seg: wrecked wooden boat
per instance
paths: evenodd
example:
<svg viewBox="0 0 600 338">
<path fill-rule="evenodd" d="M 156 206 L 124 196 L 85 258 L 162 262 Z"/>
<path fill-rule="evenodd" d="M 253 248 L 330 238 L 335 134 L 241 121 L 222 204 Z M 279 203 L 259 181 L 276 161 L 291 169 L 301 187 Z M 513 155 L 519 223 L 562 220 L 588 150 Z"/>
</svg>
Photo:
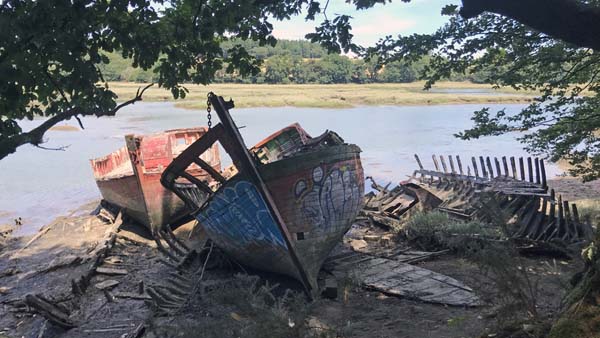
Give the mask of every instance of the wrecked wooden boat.
<svg viewBox="0 0 600 338">
<path fill-rule="evenodd" d="M 436 206 L 436 210 L 445 212 L 452 216 L 468 220 L 476 218 L 492 222 L 492 218 L 511 216 L 508 229 L 510 237 L 535 241 L 548 241 L 568 243 L 589 242 L 593 236 L 593 228 L 580 219 L 576 203 L 569 203 L 553 190 L 548 188 L 545 165 L 542 159 L 528 157 L 526 158 L 504 157 L 500 159 L 480 156 L 471 158 L 473 170 L 468 166 L 465 174 L 460 156 L 455 156 L 459 169 L 455 169 L 453 157 L 448 155 L 449 170 L 443 156 L 439 156 L 440 168 L 436 156 L 432 156 L 435 170 L 428 170 L 424 168 L 419 157 L 414 155 L 420 168 L 414 172 L 413 177 L 421 186 L 441 198 L 442 203 Z"/>
<path fill-rule="evenodd" d="M 412 210 L 442 212 L 453 218 L 466 221 L 477 219 L 492 224 L 497 224 L 499 219 L 506 224 L 505 235 L 514 239 L 538 242 L 560 242 L 569 244 L 587 242 L 592 239 L 593 231 L 591 226 L 579 218 L 577 204 L 566 201 L 552 189 L 548 188 L 544 160 L 536 158 L 519 158 L 511 157 L 493 158 L 480 156 L 471 158 L 472 167 L 457 156 L 432 156 L 434 169 L 426 169 L 418 155 L 414 155 L 419 168 L 415 170 L 411 178 L 392 189 L 380 186 L 373 181 L 372 187 L 378 194 L 372 193 L 366 196 L 365 207 L 360 213 L 372 222 L 392 228 L 403 228 L 402 219 Z"/>
<path fill-rule="evenodd" d="M 163 174 L 162 183 L 196 209 L 193 214 L 216 245 L 240 262 L 259 269 L 287 275 L 300 280 L 309 292 L 315 292 L 318 271 L 330 252 L 348 230 L 362 206 L 362 198 L 364 190 L 363 171 L 359 155 L 361 150 L 358 146 L 346 143 L 335 133 L 329 131 L 318 137 L 313 138 L 296 123 L 270 136 L 252 148 L 248 150 L 228 110 L 234 106 L 232 101 L 227 102 L 211 93 L 208 100 L 215 109 L 221 121 L 173 161 Z M 237 173 L 228 178 L 214 170 L 209 172 L 221 185 L 217 190 L 213 190 L 203 182 L 185 175 L 185 170 L 191 165 L 207 166 L 201 156 L 218 140 L 232 159 Z M 195 197 L 206 192 L 212 196 L 206 202 Z M 180 179 L 189 179 L 187 184 L 180 183 Z"/>
<path fill-rule="evenodd" d="M 114 152 L 102 157 L 90 160 L 96 182 L 103 198 L 107 202 L 120 208 L 130 217 L 151 229 L 156 229 L 163 225 L 172 223 L 189 214 L 183 201 L 160 184 L 160 178 L 164 170 L 174 158 L 184 151 L 189 145 L 203 136 L 208 131 L 207 127 L 168 130 L 161 133 L 150 135 L 125 135 L 126 145 Z M 215 170 L 220 170 L 221 165 L 218 146 L 214 145 L 202 155 L 203 161 Z M 206 181 L 208 185 L 215 182 L 205 170 L 197 166 L 192 166 L 186 170 L 185 175 L 190 175 L 196 179 Z"/>
</svg>

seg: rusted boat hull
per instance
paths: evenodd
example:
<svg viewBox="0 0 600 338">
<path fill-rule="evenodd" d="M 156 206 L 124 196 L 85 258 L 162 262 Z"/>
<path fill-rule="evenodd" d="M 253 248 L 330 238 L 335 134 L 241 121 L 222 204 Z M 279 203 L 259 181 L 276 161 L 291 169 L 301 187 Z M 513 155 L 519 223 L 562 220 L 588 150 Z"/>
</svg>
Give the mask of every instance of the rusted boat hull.
<svg viewBox="0 0 600 338">
<path fill-rule="evenodd" d="M 319 269 L 330 252 L 348 230 L 362 206 L 362 198 L 364 191 L 363 171 L 359 157 L 360 149 L 353 145 L 341 145 L 307 153 L 265 165 L 259 169 L 272 196 L 292 238 L 292 244 L 311 282 L 315 283 Z M 241 173 L 228 180 L 226 184 L 220 188 L 196 216 L 212 240 L 220 247 L 240 262 L 259 269 L 285 274 L 300 280 L 301 276 L 291 259 L 283 236 L 267 207 L 266 203 L 252 183 Z"/>
<path fill-rule="evenodd" d="M 206 133 L 207 129 L 203 127 L 171 130 L 156 135 L 129 135 L 125 136 L 126 146 L 104 157 L 91 160 L 92 166 L 98 187 L 104 200 L 122 209 L 131 218 L 153 230 L 157 229 L 166 224 L 170 224 L 185 216 L 189 215 L 190 210 L 182 200 L 161 185 L 160 179 L 164 170 L 179 153 L 196 140 Z M 215 170 L 220 170 L 220 159 L 218 149 L 215 144 L 203 157 Z M 188 173 L 197 178 L 209 182 L 213 181 L 205 171 L 196 166 L 189 169 Z M 204 199 L 208 198 L 207 194 Z"/>
</svg>

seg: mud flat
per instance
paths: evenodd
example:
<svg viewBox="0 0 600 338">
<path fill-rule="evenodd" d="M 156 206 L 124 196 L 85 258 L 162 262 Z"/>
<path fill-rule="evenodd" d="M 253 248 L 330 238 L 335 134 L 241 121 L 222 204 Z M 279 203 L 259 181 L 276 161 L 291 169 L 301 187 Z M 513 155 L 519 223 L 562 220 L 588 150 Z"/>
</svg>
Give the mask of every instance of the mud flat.
<svg viewBox="0 0 600 338">
<path fill-rule="evenodd" d="M 429 337 L 450 337 L 507 336 L 498 328 L 514 322 L 514 330 L 523 330 L 522 322 L 505 316 L 506 300 L 494 279 L 500 277 L 481 272 L 481 268 L 461 255 L 448 252 L 414 261 L 410 264 L 452 277 L 470 286 L 482 301 L 480 306 L 447 306 L 425 302 L 409 297 L 398 297 L 364 287 L 352 271 L 337 279 L 334 298 L 319 298 L 311 302 L 307 301 L 299 284 L 289 279 L 246 269 L 219 252 L 217 248 L 206 246 L 206 238 L 191 222 L 175 230 L 175 236 L 186 240 L 179 253 L 159 248 L 144 230 L 120 217 L 81 215 L 57 218 L 34 235 L 27 237 L 12 237 L 7 229 L 0 238 L 0 337 L 198 337 L 246 337 L 259 336 L 284 337 Z M 536 257 L 519 259 L 520 264 L 535 276 L 539 286 L 536 290 L 538 316 L 545 318 L 555 315 L 571 275 L 580 269 L 580 261 Z M 365 245 L 357 249 L 361 254 L 373 250 L 416 250 L 391 231 L 365 224 L 356 224 L 335 252 L 351 252 L 358 242 Z M 184 247 L 197 249 L 186 252 Z"/>
</svg>

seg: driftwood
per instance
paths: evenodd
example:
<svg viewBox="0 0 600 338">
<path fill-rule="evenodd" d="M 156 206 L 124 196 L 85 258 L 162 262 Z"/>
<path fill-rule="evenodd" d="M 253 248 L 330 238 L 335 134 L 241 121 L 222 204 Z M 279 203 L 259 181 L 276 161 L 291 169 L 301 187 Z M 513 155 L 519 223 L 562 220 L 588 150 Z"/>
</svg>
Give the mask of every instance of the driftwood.
<svg viewBox="0 0 600 338">
<path fill-rule="evenodd" d="M 38 295 L 28 294 L 30 295 L 26 295 L 25 300 L 26 304 L 48 320 L 53 323 L 63 328 L 68 329 L 72 328 L 76 326 L 70 319 L 68 314 L 61 308 Z"/>
<path fill-rule="evenodd" d="M 96 269 L 96 273 L 100 274 L 111 275 L 127 275 L 128 273 L 128 271 L 124 269 L 112 268 L 101 267 L 97 267 Z"/>
<path fill-rule="evenodd" d="M 40 229 L 36 235 L 32 238 L 20 249 L 15 253 L 18 254 L 25 250 L 32 244 L 44 235 L 51 230 L 52 226 L 57 223 L 52 223 L 42 229 Z"/>
<path fill-rule="evenodd" d="M 94 285 L 97 289 L 101 290 L 108 289 L 112 288 L 118 285 L 120 282 L 116 280 L 105 280 Z"/>
<path fill-rule="evenodd" d="M 149 300 L 152 298 L 147 294 L 142 294 L 130 292 L 115 292 L 114 295 L 117 298 L 125 298 L 137 300 Z"/>
</svg>

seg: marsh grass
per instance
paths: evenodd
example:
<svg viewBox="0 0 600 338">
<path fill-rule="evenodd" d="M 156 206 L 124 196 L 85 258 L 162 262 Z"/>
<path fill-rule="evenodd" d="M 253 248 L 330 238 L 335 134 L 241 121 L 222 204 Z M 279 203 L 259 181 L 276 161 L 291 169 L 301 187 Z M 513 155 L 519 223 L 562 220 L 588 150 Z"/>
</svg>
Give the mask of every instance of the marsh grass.
<svg viewBox="0 0 600 338">
<path fill-rule="evenodd" d="M 600 199 L 583 199 L 581 200 L 572 201 L 577 205 L 577 207 L 579 214 L 580 220 L 584 223 L 589 224 L 597 228 L 600 223 Z"/>
<path fill-rule="evenodd" d="M 206 109 L 206 95 L 210 90 L 226 98 L 233 97 L 237 108 L 262 107 L 283 107 L 287 106 L 323 108 L 346 108 L 358 106 L 385 105 L 429 105 L 452 104 L 501 103 L 521 103 L 530 102 L 535 94 L 531 92 L 525 92 L 506 89 L 495 90 L 489 93 L 458 93 L 450 91 L 463 89 L 487 91 L 493 89 L 488 85 L 473 84 L 466 82 L 440 82 L 435 87 L 436 91 L 423 91 L 423 82 L 404 84 L 339 84 L 331 85 L 309 84 L 299 85 L 295 84 L 283 85 L 253 84 L 213 84 L 208 86 L 194 85 L 185 85 L 190 90 L 185 99 L 179 100 L 173 100 L 170 92 L 155 86 L 146 91 L 144 95 L 144 101 L 174 101 L 177 107 L 193 109 Z M 120 102 L 134 97 L 138 88 L 145 84 L 124 82 L 112 82 L 108 85 L 118 95 Z"/>
</svg>

